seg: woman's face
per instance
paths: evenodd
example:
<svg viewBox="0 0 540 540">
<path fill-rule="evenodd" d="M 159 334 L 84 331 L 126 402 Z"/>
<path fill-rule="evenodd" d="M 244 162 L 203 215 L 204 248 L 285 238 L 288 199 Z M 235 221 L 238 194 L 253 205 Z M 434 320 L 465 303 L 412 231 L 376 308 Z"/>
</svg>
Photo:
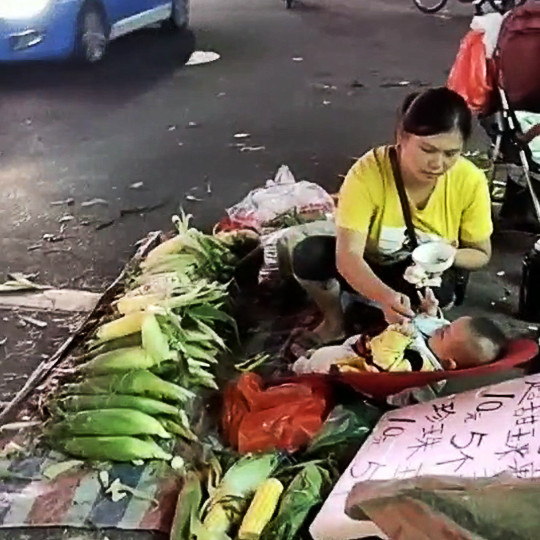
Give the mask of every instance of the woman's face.
<svg viewBox="0 0 540 540">
<path fill-rule="evenodd" d="M 420 136 L 404 133 L 398 138 L 401 149 L 401 164 L 404 170 L 405 176 L 412 177 L 418 182 L 432 183 L 452 167 L 458 159 L 463 148 L 463 137 L 458 129 L 452 131 L 430 136 Z"/>
</svg>

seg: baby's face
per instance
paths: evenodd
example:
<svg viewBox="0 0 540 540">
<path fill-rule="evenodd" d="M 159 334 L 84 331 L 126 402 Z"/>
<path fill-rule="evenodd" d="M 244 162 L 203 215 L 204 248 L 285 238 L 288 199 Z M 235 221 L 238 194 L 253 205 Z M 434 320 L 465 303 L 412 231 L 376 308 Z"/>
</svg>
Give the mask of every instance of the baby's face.
<svg viewBox="0 0 540 540">
<path fill-rule="evenodd" d="M 474 356 L 471 351 L 470 343 L 473 338 L 470 328 L 470 323 L 471 317 L 460 317 L 450 324 L 439 329 L 428 339 L 428 344 L 432 351 L 437 357 L 441 363 L 444 369 L 463 369 L 473 367 L 481 363 Z"/>
</svg>

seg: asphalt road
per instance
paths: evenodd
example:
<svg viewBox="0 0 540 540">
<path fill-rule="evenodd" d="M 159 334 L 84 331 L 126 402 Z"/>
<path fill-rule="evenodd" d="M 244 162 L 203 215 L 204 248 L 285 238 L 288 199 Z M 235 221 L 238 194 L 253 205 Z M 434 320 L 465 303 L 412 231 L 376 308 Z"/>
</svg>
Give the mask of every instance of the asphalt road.
<svg viewBox="0 0 540 540">
<path fill-rule="evenodd" d="M 272 175 L 285 162 L 299 178 L 310 179 L 334 190 L 354 158 L 373 145 L 390 140 L 397 106 L 405 95 L 423 85 L 443 84 L 460 40 L 468 25 L 468 10 L 456 2 L 458 13 L 437 17 L 420 14 L 408 0 L 334 1 L 311 0 L 288 11 L 279 0 L 238 1 L 194 0 L 192 11 L 192 32 L 179 36 L 152 28 L 114 43 L 104 64 L 84 70 L 62 65 L 27 65 L 0 69 L 0 237 L 0 276 L 8 271 L 39 272 L 41 280 L 50 283 L 99 289 L 112 278 L 131 253 L 135 242 L 150 230 L 169 228 L 169 217 L 183 204 L 206 227 L 222 217 L 224 210 Z M 193 48 L 219 52 L 221 60 L 204 66 L 183 67 Z M 236 132 L 251 133 L 248 145 L 265 149 L 250 152 L 231 147 Z M 74 219 L 64 222 L 63 242 L 42 242 L 43 235 L 60 236 L 60 220 L 68 215 Z M 156 210 L 119 216 L 121 210 L 164 204 Z M 81 203 L 97 198 L 106 200 L 109 204 L 81 208 Z M 74 198 L 74 206 L 51 206 L 51 202 Z M 183 197 L 194 187 L 192 194 L 206 200 L 190 203 Z M 204 182 L 210 182 L 213 194 L 207 199 Z M 143 189 L 133 190 L 128 186 L 143 181 Z M 112 226 L 96 231 L 114 219 Z M 407 87 L 393 86 L 407 80 Z"/>
<path fill-rule="evenodd" d="M 224 209 L 241 199 L 250 189 L 263 183 L 285 162 L 299 178 L 313 180 L 334 191 L 353 160 L 374 145 L 391 140 L 397 107 L 406 94 L 424 86 L 444 84 L 461 36 L 466 32 L 471 17 L 468 7 L 454 2 L 443 16 L 426 16 L 417 11 L 409 0 L 309 0 L 288 11 L 279 0 L 193 0 L 192 31 L 179 36 L 151 28 L 114 43 L 105 62 L 89 70 L 53 64 L 0 67 L 0 282 L 8 271 L 37 273 L 40 281 L 56 285 L 103 290 L 133 252 L 135 242 L 152 230 L 170 228 L 170 216 L 182 206 L 194 214 L 197 224 L 209 228 L 224 215 Z M 530 241 L 520 235 L 500 237 L 498 250 L 490 268 L 474 277 L 465 311 L 478 313 L 495 312 L 511 326 L 519 273 L 519 257 Z M 0 353 L 3 376 L 7 368 L 25 376 L 53 346 L 52 336 L 49 344 L 25 354 L 20 369 L 4 363 L 9 358 L 5 348 Z M 206 66 L 183 67 L 194 49 L 217 51 L 222 59 Z M 65 538 L 72 535 L 61 531 L 25 531 L 20 538 Z M 10 330 L 10 316 L 0 313 L 0 337 L 10 335 L 10 344 L 17 342 Z M 241 132 L 251 134 L 244 142 L 258 150 L 241 151 L 233 134 Z M 51 206 L 51 202 L 73 199 L 73 205 Z M 83 206 L 92 199 L 102 199 L 102 204 Z M 204 200 L 200 203 L 186 200 L 188 194 Z M 12 531 L 3 531 L 0 538 L 14 537 Z M 480 133 L 472 146 L 482 145 Z"/>
</svg>

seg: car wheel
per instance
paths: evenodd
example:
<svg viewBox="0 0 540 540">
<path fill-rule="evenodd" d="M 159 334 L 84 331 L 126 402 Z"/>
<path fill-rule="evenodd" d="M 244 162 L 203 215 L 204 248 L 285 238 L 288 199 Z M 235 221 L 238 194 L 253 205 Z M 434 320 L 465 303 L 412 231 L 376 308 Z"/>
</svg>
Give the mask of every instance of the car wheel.
<svg viewBox="0 0 540 540">
<path fill-rule="evenodd" d="M 180 31 L 184 30 L 188 27 L 189 23 L 189 11 L 190 5 L 189 0 L 172 0 L 172 13 L 170 19 L 164 22 L 164 28 L 169 30 L 173 30 Z"/>
<path fill-rule="evenodd" d="M 101 61 L 105 55 L 108 39 L 108 29 L 103 11 L 99 5 L 93 2 L 87 2 L 83 7 L 79 15 L 79 19 L 76 48 L 76 57 L 83 62 L 92 64 Z"/>
</svg>

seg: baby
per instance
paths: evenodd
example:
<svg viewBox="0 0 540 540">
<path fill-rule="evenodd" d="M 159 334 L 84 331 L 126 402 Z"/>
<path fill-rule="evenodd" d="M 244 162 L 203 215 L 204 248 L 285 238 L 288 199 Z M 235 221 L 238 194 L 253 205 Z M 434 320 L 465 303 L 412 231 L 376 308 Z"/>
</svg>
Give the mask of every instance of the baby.
<svg viewBox="0 0 540 540">
<path fill-rule="evenodd" d="M 425 298 L 421 298 L 423 312 L 406 325 L 391 325 L 380 334 L 372 338 L 361 335 L 349 338 L 341 345 L 323 347 L 296 361 L 292 368 L 295 373 L 328 373 L 333 369 L 337 369 L 341 372 L 350 371 L 369 371 L 373 372 L 396 371 L 423 371 L 464 369 L 492 362 L 501 355 L 507 343 L 507 338 L 494 322 L 484 317 L 460 317 L 451 323 L 436 316 L 438 306 L 432 292 L 428 289 Z"/>
</svg>

